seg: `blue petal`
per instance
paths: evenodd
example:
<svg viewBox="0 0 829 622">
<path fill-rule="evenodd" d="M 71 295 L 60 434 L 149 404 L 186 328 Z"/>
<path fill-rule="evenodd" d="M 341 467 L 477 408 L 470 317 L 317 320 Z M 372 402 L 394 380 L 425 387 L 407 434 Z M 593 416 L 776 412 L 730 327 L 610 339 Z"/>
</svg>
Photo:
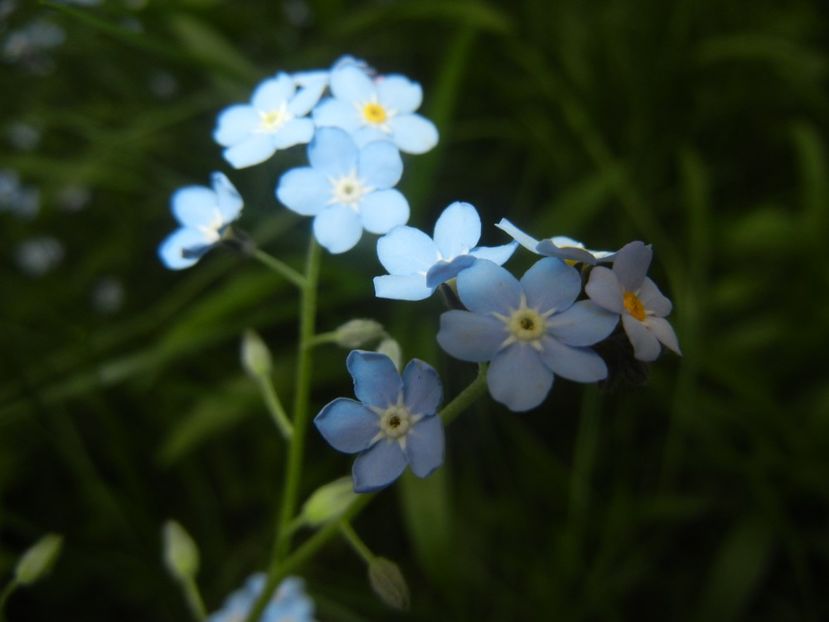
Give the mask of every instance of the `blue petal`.
<svg viewBox="0 0 829 622">
<path fill-rule="evenodd" d="M 237 218 L 243 206 L 243 201 L 239 193 L 235 187 L 223 173 L 219 172 L 215 172 L 212 176 L 212 184 L 218 203 L 218 208 L 222 215 L 225 223 L 231 222 Z"/>
<path fill-rule="evenodd" d="M 220 213 L 218 206 L 216 193 L 207 187 L 194 185 L 178 189 L 171 197 L 171 209 L 176 220 L 186 227 L 202 227 L 212 224 Z"/>
<path fill-rule="evenodd" d="M 413 227 L 402 226 L 396 228 L 378 240 L 377 245 L 377 253 L 379 261 L 390 274 L 397 275 L 407 275 L 415 273 L 425 274 L 438 259 L 437 249 L 432 239 L 423 232 Z"/>
<path fill-rule="evenodd" d="M 444 433 L 442 420 L 437 416 L 431 416 L 423 419 L 416 424 L 407 435 L 405 452 L 412 472 L 420 478 L 426 478 L 444 463 L 445 444 Z"/>
<path fill-rule="evenodd" d="M 430 268 L 426 276 L 426 283 L 428 287 L 435 288 L 441 284 L 457 276 L 463 270 L 475 263 L 476 258 L 471 255 L 461 255 L 449 261 L 439 261 Z"/>
<path fill-rule="evenodd" d="M 293 80 L 287 73 L 281 72 L 273 78 L 268 79 L 260 83 L 254 91 L 251 101 L 252 106 L 258 110 L 263 111 L 271 111 L 280 108 L 282 104 L 287 102 L 294 94 L 295 90 L 295 85 Z"/>
<path fill-rule="evenodd" d="M 595 265 L 597 261 L 593 254 L 586 250 L 575 246 L 560 246 L 556 244 L 551 240 L 546 239 L 539 242 L 536 251 L 540 254 L 547 256 L 555 257 L 564 260 L 570 260 L 591 265 Z"/>
<path fill-rule="evenodd" d="M 615 273 L 611 270 L 601 266 L 597 266 L 592 269 L 587 283 L 585 287 L 585 293 L 596 303 L 600 306 L 612 312 L 620 314 L 624 312 L 623 297 L 623 292 L 622 287 Z"/>
<path fill-rule="evenodd" d="M 372 99 L 376 93 L 374 85 L 365 72 L 353 64 L 347 64 L 332 71 L 330 79 L 330 86 L 332 94 L 337 98 L 351 105 L 364 103 Z"/>
<path fill-rule="evenodd" d="M 376 491 L 389 485 L 401 475 L 407 464 L 406 457 L 398 442 L 383 439 L 369 449 L 358 456 L 354 463 L 352 471 L 355 493 L 366 493 Z"/>
<path fill-rule="evenodd" d="M 288 104 L 288 111 L 296 117 L 301 117 L 307 115 L 319 101 L 327 85 L 327 72 L 313 72 L 324 75 L 313 79 L 308 79 L 305 85 L 302 85 Z M 298 84 L 297 76 L 294 74 L 294 80 Z"/>
<path fill-rule="evenodd" d="M 356 453 L 367 449 L 379 431 L 379 417 L 357 401 L 344 398 L 337 398 L 325 406 L 315 418 L 314 423 L 321 434 L 330 445 L 337 450 L 346 453 Z"/>
<path fill-rule="evenodd" d="M 375 296 L 379 298 L 413 301 L 427 299 L 435 290 L 426 286 L 426 279 L 424 275 L 420 274 L 411 274 L 409 275 L 386 275 L 374 277 L 373 281 L 375 289 Z"/>
<path fill-rule="evenodd" d="M 645 325 L 628 314 L 622 314 L 622 320 L 623 326 L 634 350 L 634 357 L 639 360 L 647 362 L 653 361 L 657 359 L 661 350 L 658 339 L 652 332 L 647 329 Z"/>
<path fill-rule="evenodd" d="M 560 376 L 573 381 L 586 383 L 599 381 L 607 377 L 607 367 L 602 358 L 589 348 L 583 347 L 572 347 L 559 342 L 552 337 L 546 336 L 542 339 L 542 350 L 540 356 L 549 370 Z"/>
<path fill-rule="evenodd" d="M 273 143 L 277 149 L 286 149 L 295 145 L 308 143 L 314 135 L 314 131 L 315 127 L 313 121 L 307 118 L 294 119 L 287 122 L 275 132 L 271 135 Z"/>
<path fill-rule="evenodd" d="M 618 251 L 613 262 L 613 271 L 626 291 L 636 292 L 642 285 L 652 259 L 652 248 L 639 241 L 635 241 L 626 245 Z"/>
<path fill-rule="evenodd" d="M 358 149 L 349 135 L 343 130 L 336 128 L 320 128 L 308 148 L 308 156 L 312 167 L 328 177 L 337 178 L 355 173 L 358 160 Z"/>
<path fill-rule="evenodd" d="M 350 133 L 354 132 L 360 127 L 361 121 L 359 114 L 354 106 L 333 98 L 329 98 L 322 101 L 313 111 L 312 116 L 315 124 L 319 127 L 338 127 Z"/>
<path fill-rule="evenodd" d="M 401 151 L 413 154 L 421 154 L 430 150 L 437 144 L 439 137 L 437 129 L 431 121 L 417 114 L 405 114 L 392 117 L 389 123 L 392 130 L 393 139 Z"/>
<path fill-rule="evenodd" d="M 546 257 L 536 262 L 524 275 L 521 280 L 521 285 L 526 295 L 528 306 L 543 313 L 553 309 L 562 311 L 570 307 L 578 296 L 581 290 L 581 277 L 576 269 L 553 257 Z"/>
<path fill-rule="evenodd" d="M 331 189 L 330 184 L 322 173 L 310 167 L 303 167 L 289 170 L 282 176 L 276 189 L 276 196 L 278 200 L 291 210 L 302 215 L 315 215 L 325 208 L 331 195 Z"/>
<path fill-rule="evenodd" d="M 663 317 L 669 315 L 672 309 L 672 304 L 670 300 L 661 293 L 655 283 L 650 278 L 645 277 L 642 285 L 637 294 L 637 296 L 647 311 L 659 317 Z"/>
<path fill-rule="evenodd" d="M 516 343 L 499 352 L 492 361 L 488 370 L 487 380 L 490 393 L 493 398 L 515 412 L 527 411 L 541 404 L 549 393 L 553 383 L 553 373 L 548 370 L 542 362 L 537 351 L 530 344 Z"/>
<path fill-rule="evenodd" d="M 518 246 L 518 242 L 514 241 L 504 245 L 492 247 L 478 247 L 471 250 L 470 254 L 479 259 L 486 259 L 498 265 L 502 265 L 511 257 Z"/>
<path fill-rule="evenodd" d="M 276 147 L 270 135 L 266 134 L 252 134 L 245 140 L 226 149 L 223 153 L 224 158 L 236 169 L 245 168 L 263 162 L 271 157 L 276 152 Z"/>
<path fill-rule="evenodd" d="M 562 313 L 555 314 L 547 320 L 547 327 L 549 334 L 562 343 L 572 346 L 588 346 L 597 343 L 605 338 L 613 331 L 619 320 L 619 315 L 600 307 L 591 301 L 578 301 Z"/>
<path fill-rule="evenodd" d="M 354 381 L 355 396 L 366 405 L 384 408 L 397 403 L 403 389 L 403 384 L 400 376 L 392 360 L 384 354 L 358 350 L 354 350 L 348 355 L 346 363 L 347 368 Z"/>
<path fill-rule="evenodd" d="M 518 308 L 520 304 L 522 291 L 519 282 L 508 272 L 503 268 L 487 260 L 479 260 L 473 265 L 459 274 L 457 280 L 457 287 L 459 296 L 464 305 L 471 311 L 482 314 L 495 312 L 505 315 L 509 315 L 512 309 Z"/>
<path fill-rule="evenodd" d="M 463 202 L 454 202 L 444 209 L 437 221 L 434 230 L 434 239 L 437 247 L 444 259 L 448 260 L 460 255 L 465 255 L 479 242 L 481 231 L 481 223 L 478 213 L 471 204 Z"/>
<path fill-rule="evenodd" d="M 359 210 L 363 226 L 369 233 L 386 234 L 396 227 L 403 225 L 408 221 L 410 211 L 408 203 L 405 198 L 399 191 L 393 189 L 377 191 L 367 194 L 360 200 Z"/>
<path fill-rule="evenodd" d="M 388 141 L 378 141 L 367 145 L 360 150 L 357 167 L 358 177 L 370 186 L 376 189 L 387 189 L 396 185 L 402 175 L 403 165 L 399 151 L 394 144 Z"/>
<path fill-rule="evenodd" d="M 664 345 L 673 351 L 677 354 L 681 355 L 681 351 L 679 346 L 677 337 L 671 325 L 666 319 L 659 317 L 647 317 L 645 323 L 646 326 L 657 339 Z"/>
<path fill-rule="evenodd" d="M 158 251 L 159 258 L 167 268 L 175 270 L 185 269 L 195 264 L 206 251 L 212 247 L 212 242 L 208 241 L 202 233 L 194 229 L 180 228 L 167 237 L 160 245 Z"/>
<path fill-rule="evenodd" d="M 435 369 L 426 363 L 418 359 L 412 359 L 405 368 L 402 375 L 404 400 L 404 404 L 412 415 L 431 415 L 435 414 L 442 401 L 443 391 L 440 379 Z"/>
<path fill-rule="evenodd" d="M 259 126 L 260 118 L 258 113 L 252 106 L 239 104 L 228 107 L 220 113 L 217 119 L 217 125 L 213 135 L 215 141 L 225 147 L 239 143 L 249 136 Z"/>
<path fill-rule="evenodd" d="M 508 220 L 503 217 L 500 222 L 494 225 L 504 231 L 523 247 L 532 252 L 537 254 L 536 248 L 539 243 L 539 241 L 524 232 L 518 228 Z"/>
<path fill-rule="evenodd" d="M 379 128 L 373 125 L 364 125 L 353 132 L 352 136 L 356 144 L 361 148 L 375 141 L 389 141 L 393 142 L 393 138 L 389 132 L 386 132 Z"/>
<path fill-rule="evenodd" d="M 320 212 L 315 218 L 313 224 L 313 229 L 316 240 L 331 253 L 336 254 L 346 252 L 355 246 L 362 236 L 362 225 L 359 215 L 350 207 L 343 205 L 333 205 Z"/>
<path fill-rule="evenodd" d="M 378 100 L 383 106 L 392 110 L 399 114 L 413 113 L 420 105 L 422 101 L 422 89 L 419 84 L 408 79 L 401 75 L 388 75 L 378 80 L 376 85 Z"/>
<path fill-rule="evenodd" d="M 485 362 L 493 359 L 501 346 L 508 336 L 504 323 L 492 317 L 477 314 L 461 310 L 450 310 L 442 314 L 440 318 L 440 328 L 437 336 L 437 340 L 442 349 L 454 358 L 471 362 Z"/>
</svg>

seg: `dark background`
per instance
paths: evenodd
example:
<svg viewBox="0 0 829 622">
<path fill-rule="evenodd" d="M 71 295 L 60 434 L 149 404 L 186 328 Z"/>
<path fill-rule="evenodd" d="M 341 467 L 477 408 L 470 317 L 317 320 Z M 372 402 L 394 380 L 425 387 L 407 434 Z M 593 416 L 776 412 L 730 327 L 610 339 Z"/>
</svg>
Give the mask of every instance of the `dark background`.
<svg viewBox="0 0 829 622">
<path fill-rule="evenodd" d="M 685 356 L 665 355 L 651 368 L 647 384 L 605 390 L 559 381 L 543 407 L 517 415 L 484 400 L 450 426 L 446 467 L 426 481 L 406 478 L 378 498 L 354 524 L 375 552 L 399 561 L 412 588 L 412 613 L 395 615 L 370 593 L 361 560 L 337 540 L 303 570 L 322 622 L 368 620 L 815 620 L 827 618 L 829 395 L 825 361 L 829 337 L 827 178 L 827 5 L 819 1 L 619 0 L 526 0 L 522 2 L 374 1 L 221 2 L 216 0 L 74 2 L 53 6 L 0 1 L 0 586 L 6 582 L 20 553 L 47 530 L 65 534 L 67 544 L 51 578 L 10 598 L 9 620 L 185 620 L 189 613 L 160 561 L 160 525 L 171 516 L 187 527 L 202 548 L 200 584 L 211 611 L 253 571 L 266 567 L 285 449 L 238 360 L 238 337 L 246 327 L 257 327 L 274 351 L 279 393 L 289 400 L 296 329 L 295 293 L 261 266 L 218 250 L 182 274 L 165 271 L 155 256 L 157 243 L 173 228 L 167 197 L 179 185 L 207 183 L 211 170 L 225 170 L 247 200 L 241 223 L 275 255 L 300 268 L 309 224 L 276 204 L 272 190 L 280 172 L 304 160 L 299 147 L 250 170 L 231 171 L 211 137 L 216 113 L 274 71 L 328 67 L 342 53 L 356 54 L 384 73 L 399 72 L 423 83 L 424 110 L 442 131 L 439 147 L 429 155 L 407 158 L 402 187 L 413 207 L 410 224 L 429 230 L 441 209 L 454 199 L 473 202 L 486 220 L 483 244 L 505 241 L 491 225 L 504 215 L 537 236 L 566 234 L 603 249 L 641 238 L 655 246 L 653 276 L 676 305 L 672 316 Z M 462 389 L 475 370 L 443 355 L 434 342 L 441 302 L 376 302 L 369 277 L 382 273 L 369 235 L 354 251 L 323 260 L 319 330 L 330 330 L 352 317 L 373 317 L 388 326 L 408 357 L 422 357 L 442 371 L 448 397 Z M 329 345 L 316 356 L 314 406 L 351 393 L 342 350 Z M 311 433 L 301 495 L 350 469 L 350 458 L 335 453 Z M 508 264 L 518 274 L 532 261 L 525 252 Z"/>
</svg>

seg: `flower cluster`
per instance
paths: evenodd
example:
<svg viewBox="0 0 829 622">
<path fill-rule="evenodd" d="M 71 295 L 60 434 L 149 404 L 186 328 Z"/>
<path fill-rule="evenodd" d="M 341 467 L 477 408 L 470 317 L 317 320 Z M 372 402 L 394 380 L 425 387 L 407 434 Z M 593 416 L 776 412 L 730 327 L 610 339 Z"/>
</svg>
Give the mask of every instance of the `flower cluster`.
<svg viewBox="0 0 829 622">
<path fill-rule="evenodd" d="M 281 583 L 262 614 L 259 622 L 314 622 L 314 602 L 305 594 L 303 581 L 295 577 L 288 577 Z M 239 622 L 245 619 L 265 586 L 266 578 L 264 574 L 258 573 L 249 577 L 243 587 L 229 595 L 221 609 L 208 617 L 206 622 Z"/>
</svg>

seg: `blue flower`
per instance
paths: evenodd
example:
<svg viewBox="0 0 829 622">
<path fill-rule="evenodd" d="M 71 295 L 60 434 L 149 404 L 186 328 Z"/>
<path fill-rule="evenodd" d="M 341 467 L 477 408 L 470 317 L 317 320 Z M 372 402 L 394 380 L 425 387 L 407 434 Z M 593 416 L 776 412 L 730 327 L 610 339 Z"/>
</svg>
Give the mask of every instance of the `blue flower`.
<svg viewBox="0 0 829 622">
<path fill-rule="evenodd" d="M 333 96 L 322 101 L 313 111 L 314 122 L 320 127 L 331 126 L 342 128 L 352 134 L 357 144 L 361 146 L 373 140 L 385 139 L 393 141 L 403 152 L 418 154 L 428 151 L 438 143 L 438 133 L 434 123 L 413 112 L 420 106 L 422 99 L 422 90 L 419 84 L 399 75 L 380 76 L 373 80 L 364 69 L 354 64 L 344 64 L 333 69 L 330 78 L 330 90 Z"/>
<path fill-rule="evenodd" d="M 178 270 L 192 266 L 208 251 L 221 240 L 229 223 L 238 218 L 244 203 L 237 190 L 224 174 L 217 172 L 212 175 L 213 189 L 203 186 L 190 186 L 179 189 L 171 196 L 171 208 L 175 217 L 182 226 L 163 241 L 158 250 L 160 258 L 167 268 Z"/>
<path fill-rule="evenodd" d="M 646 275 L 652 259 L 652 249 L 639 240 L 628 244 L 618 251 L 613 262 L 612 270 L 601 266 L 592 269 L 585 291 L 595 303 L 608 310 L 621 315 L 623 327 L 634 349 L 634 357 L 643 361 L 654 361 L 660 354 L 660 342 L 681 356 L 677 336 L 665 317 L 672 311 L 672 302 L 663 295 L 653 281 Z"/>
<path fill-rule="evenodd" d="M 442 465 L 444 457 L 444 437 L 442 421 L 435 413 L 442 400 L 442 386 L 437 373 L 432 367 L 420 360 L 414 359 L 406 366 L 401 377 L 391 359 L 384 354 L 355 350 L 347 356 L 347 368 L 353 379 L 355 392 L 359 401 L 343 398 L 336 399 L 324 407 L 314 420 L 316 426 L 326 441 L 339 451 L 346 453 L 359 453 L 352 470 L 355 491 L 361 493 L 374 491 L 386 487 L 400 476 L 408 463 L 416 476 L 425 478 Z"/>
<path fill-rule="evenodd" d="M 279 586 L 275 594 L 265 609 L 259 622 L 313 622 L 314 610 L 314 602 L 304 593 L 304 584 L 301 579 L 294 577 L 288 577 Z M 220 610 L 210 615 L 205 622 L 239 622 L 245 619 L 256 600 L 261 594 L 266 582 L 265 574 L 258 573 L 248 578 L 244 586 L 230 595 L 226 600 Z"/>
<path fill-rule="evenodd" d="M 508 220 L 503 218 L 496 226 L 510 235 L 513 239 L 532 252 L 544 256 L 552 256 L 572 263 L 579 262 L 594 265 L 602 261 L 610 261 L 616 253 L 608 251 L 596 251 L 585 248 L 584 244 L 565 236 L 557 236 L 539 241 L 518 228 Z"/>
<path fill-rule="evenodd" d="M 307 72 L 294 76 L 281 72 L 262 82 L 254 90 L 250 103 L 232 105 L 220 113 L 214 135 L 216 142 L 226 148 L 223 154 L 226 160 L 235 168 L 245 168 L 265 161 L 278 150 L 309 142 L 314 134 L 314 123 L 307 115 L 319 100 L 327 84 L 326 72 Z"/>
<path fill-rule="evenodd" d="M 606 377 L 607 369 L 603 360 L 588 347 L 607 337 L 618 322 L 618 316 L 589 301 L 575 302 L 581 290 L 581 279 L 577 270 L 552 257 L 539 260 L 525 273 L 520 282 L 504 269 L 486 260 L 481 260 L 459 274 L 457 281 L 458 295 L 469 311 L 453 310 L 442 314 L 437 339 L 442 348 L 452 356 L 470 362 L 490 361 L 487 378 L 490 395 L 513 411 L 525 411 L 538 406 L 545 398 L 552 386 L 554 374 L 577 382 L 594 382 Z"/>
<path fill-rule="evenodd" d="M 376 141 L 359 149 L 348 134 L 338 128 L 321 128 L 307 148 L 311 166 L 291 169 L 282 176 L 276 189 L 276 196 L 286 207 L 302 215 L 314 216 L 313 230 L 317 240 L 332 253 L 342 253 L 354 247 L 361 237 L 363 229 L 372 233 L 383 234 L 408 221 L 410 207 L 404 196 L 393 188 L 402 176 L 402 161 L 396 147 L 388 141 Z"/>
<path fill-rule="evenodd" d="M 379 239 L 377 245 L 378 259 L 390 274 L 373 278 L 376 297 L 404 300 L 421 300 L 430 296 L 438 285 L 457 276 L 460 271 L 469 267 L 478 259 L 487 259 L 501 265 L 509 259 L 517 247 L 517 242 L 495 247 L 475 247 L 479 240 L 481 232 L 481 223 L 477 212 L 471 204 L 456 201 L 443 210 L 434 227 L 434 240 L 418 229 L 406 226 L 398 227 Z"/>
</svg>

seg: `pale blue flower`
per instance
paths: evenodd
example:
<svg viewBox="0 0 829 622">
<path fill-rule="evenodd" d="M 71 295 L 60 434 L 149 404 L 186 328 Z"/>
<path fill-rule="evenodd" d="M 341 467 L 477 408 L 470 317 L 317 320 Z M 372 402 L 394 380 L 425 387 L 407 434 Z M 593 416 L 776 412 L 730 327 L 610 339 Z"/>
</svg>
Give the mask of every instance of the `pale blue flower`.
<svg viewBox="0 0 829 622">
<path fill-rule="evenodd" d="M 258 622 L 313 622 L 314 617 L 314 603 L 306 594 L 304 590 L 304 582 L 296 577 L 287 577 L 280 585 L 261 616 Z M 242 588 L 232 593 L 225 601 L 221 609 L 208 617 L 206 622 L 242 622 L 246 617 L 264 588 L 266 581 L 265 574 L 258 573 L 249 577 Z"/>
<path fill-rule="evenodd" d="M 389 274 L 373 278 L 376 297 L 404 300 L 420 300 L 429 297 L 440 284 L 457 276 L 460 271 L 469 267 L 478 259 L 488 259 L 501 266 L 510 258 L 517 246 L 517 242 L 495 247 L 476 247 L 481 235 L 481 223 L 478 213 L 470 203 L 454 202 L 443 211 L 435 225 L 433 239 L 418 229 L 401 225 L 377 241 L 377 257 Z"/>
<path fill-rule="evenodd" d="M 525 273 L 520 282 L 504 269 L 487 260 L 480 260 L 459 274 L 457 281 L 458 296 L 468 310 L 452 310 L 442 314 L 437 339 L 443 349 L 456 358 L 472 362 L 491 361 L 487 374 L 488 387 L 493 398 L 514 411 L 524 411 L 539 406 L 552 387 L 554 374 L 578 382 L 593 382 L 606 378 L 607 370 L 604 360 L 588 347 L 607 337 L 618 323 L 618 315 L 607 311 L 590 301 L 575 302 L 581 290 L 581 279 L 578 271 L 556 258 L 548 257 L 538 261 Z"/>
<path fill-rule="evenodd" d="M 428 151 L 438 143 L 438 131 L 432 122 L 415 113 L 422 101 L 422 90 L 419 84 L 399 75 L 378 76 L 373 79 L 363 68 L 354 64 L 346 64 L 333 69 L 330 76 L 330 89 L 332 96 L 322 101 L 313 111 L 314 122 L 320 127 L 331 126 L 342 128 L 352 134 L 357 145 L 364 145 L 371 141 L 385 139 L 393 141 L 401 151 L 418 154 Z"/>
<path fill-rule="evenodd" d="M 347 133 L 337 128 L 320 128 L 308 148 L 309 166 L 289 170 L 281 178 L 276 189 L 276 196 L 286 207 L 302 215 L 314 216 L 313 228 L 315 237 L 331 253 L 342 253 L 354 247 L 362 236 L 363 229 L 371 233 L 383 234 L 408 221 L 410 207 L 404 196 L 393 188 L 401 178 L 403 167 L 399 152 L 393 144 L 387 141 L 376 141 L 359 149 Z"/>
<path fill-rule="evenodd" d="M 208 251 L 221 241 L 229 224 L 240 216 L 243 205 L 242 199 L 237 190 L 224 174 L 217 172 L 212 175 L 212 189 L 204 186 L 187 186 L 176 191 L 171 198 L 171 210 L 181 226 L 163 241 L 158 250 L 159 257 L 166 267 L 175 270 L 187 268 L 193 265 Z"/>
<path fill-rule="evenodd" d="M 507 219 L 503 219 L 495 226 L 506 232 L 516 241 L 530 251 L 543 256 L 550 256 L 571 262 L 579 262 L 594 265 L 600 262 L 612 260 L 615 253 L 608 251 L 596 251 L 585 248 L 584 244 L 566 236 L 557 236 L 539 241 L 517 227 Z"/>
<path fill-rule="evenodd" d="M 254 91 L 250 103 L 232 105 L 220 113 L 214 133 L 214 140 L 225 148 L 223 156 L 236 169 L 252 166 L 267 160 L 278 150 L 309 142 L 314 134 L 314 123 L 307 115 L 319 100 L 327 84 L 326 72 L 307 72 L 294 76 L 281 72 L 259 84 Z"/>
<path fill-rule="evenodd" d="M 672 327 L 665 318 L 672 310 L 672 302 L 662 294 L 654 282 L 646 275 L 652 259 L 652 248 L 639 240 L 623 246 L 616 255 L 611 269 L 599 266 L 592 269 L 585 291 L 595 303 L 608 310 L 621 315 L 623 327 L 634 349 L 634 357 L 643 361 L 654 361 L 660 354 L 660 342 L 668 348 L 681 355 L 677 337 Z"/>
<path fill-rule="evenodd" d="M 442 399 L 442 386 L 437 372 L 425 362 L 413 358 L 405 368 L 401 377 L 391 359 L 383 353 L 353 350 L 347 358 L 347 368 L 353 379 L 355 394 L 359 401 L 343 398 L 336 399 L 324 407 L 314 420 L 316 426 L 326 441 L 339 451 L 359 454 L 354 463 L 352 472 L 355 492 L 370 492 L 386 487 L 400 476 L 408 463 L 415 475 L 424 479 L 442 465 L 444 457 L 444 435 L 442 421 L 436 413 Z"/>
</svg>

